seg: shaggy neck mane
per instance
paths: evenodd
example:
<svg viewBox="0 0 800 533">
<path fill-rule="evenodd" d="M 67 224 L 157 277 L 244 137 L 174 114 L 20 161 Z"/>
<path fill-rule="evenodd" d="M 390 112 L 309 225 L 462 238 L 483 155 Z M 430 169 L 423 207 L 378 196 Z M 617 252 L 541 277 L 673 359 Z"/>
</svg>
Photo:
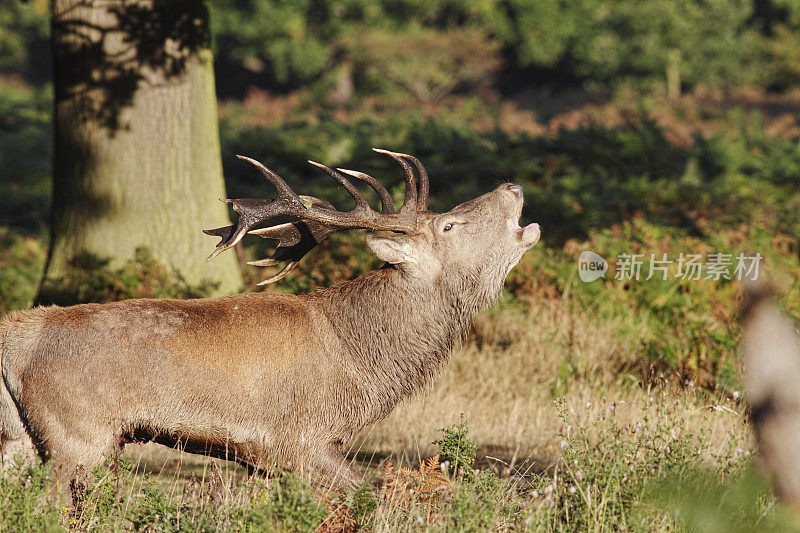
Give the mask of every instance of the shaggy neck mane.
<svg viewBox="0 0 800 533">
<path fill-rule="evenodd" d="M 322 308 L 347 348 L 349 356 L 363 373 L 363 386 L 372 390 L 371 400 L 380 404 L 380 411 L 389 410 L 401 399 L 416 392 L 430 383 L 439 372 L 476 311 L 491 300 L 492 296 L 477 291 L 477 278 L 464 276 L 441 276 L 436 279 L 413 279 L 392 266 L 364 274 L 358 278 L 315 293 L 312 298 L 321 300 Z M 458 285 L 447 280 L 459 279 Z"/>
</svg>

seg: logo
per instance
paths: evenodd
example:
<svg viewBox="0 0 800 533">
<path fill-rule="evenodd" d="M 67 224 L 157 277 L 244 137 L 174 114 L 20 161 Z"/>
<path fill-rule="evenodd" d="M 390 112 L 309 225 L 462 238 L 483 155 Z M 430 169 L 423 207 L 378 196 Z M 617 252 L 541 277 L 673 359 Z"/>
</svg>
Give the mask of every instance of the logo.
<svg viewBox="0 0 800 533">
<path fill-rule="evenodd" d="M 578 261 L 579 277 L 584 282 L 591 282 L 600 278 L 604 278 L 606 273 L 608 270 L 608 263 L 603 257 L 592 251 L 586 250 L 581 253 Z"/>
</svg>

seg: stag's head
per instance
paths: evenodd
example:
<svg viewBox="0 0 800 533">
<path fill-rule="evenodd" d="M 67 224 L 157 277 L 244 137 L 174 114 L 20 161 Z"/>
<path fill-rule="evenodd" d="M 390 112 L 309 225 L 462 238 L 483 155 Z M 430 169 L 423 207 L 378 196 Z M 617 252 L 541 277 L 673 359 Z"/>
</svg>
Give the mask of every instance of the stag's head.
<svg viewBox="0 0 800 533">
<path fill-rule="evenodd" d="M 356 207 L 348 212 L 340 212 L 327 202 L 316 197 L 298 195 L 278 176 L 259 162 L 243 156 L 238 157 L 252 164 L 276 187 L 278 194 L 274 200 L 248 199 L 225 200 L 240 216 L 237 224 L 205 232 L 222 238 L 209 259 L 236 244 L 247 232 L 278 241 L 277 248 L 270 258 L 249 263 L 259 266 L 286 264 L 279 273 L 261 283 L 265 284 L 279 280 L 294 268 L 305 254 L 336 230 L 362 228 L 374 231 L 366 236 L 367 245 L 378 257 L 414 278 L 455 279 L 480 286 L 485 293 L 498 293 L 508 272 L 539 239 L 540 231 L 537 223 L 521 228 L 518 223 L 523 205 L 523 191 L 519 185 L 504 184 L 492 191 L 441 214 L 431 213 L 427 208 L 429 188 L 428 175 L 420 161 L 412 156 L 376 149 L 375 151 L 394 159 L 403 169 L 405 177 L 405 198 L 402 207 L 396 211 L 390 194 L 376 179 L 364 173 L 343 169 L 333 169 L 310 161 L 338 182 L 355 199 Z M 381 212 L 373 210 L 358 189 L 347 179 L 346 175 L 364 181 L 375 190 L 381 202 Z M 277 215 L 296 218 L 294 222 L 258 228 Z"/>
</svg>

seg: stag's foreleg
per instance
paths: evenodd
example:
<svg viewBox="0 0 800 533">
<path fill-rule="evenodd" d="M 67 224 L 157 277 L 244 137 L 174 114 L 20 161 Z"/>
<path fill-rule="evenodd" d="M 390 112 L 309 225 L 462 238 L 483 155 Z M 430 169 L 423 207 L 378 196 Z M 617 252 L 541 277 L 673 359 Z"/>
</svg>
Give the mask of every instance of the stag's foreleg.
<svg viewBox="0 0 800 533">
<path fill-rule="evenodd" d="M 346 492 L 366 482 L 365 478 L 358 472 L 352 468 L 341 452 L 338 443 L 329 443 L 318 446 L 308 446 L 298 450 L 290 446 L 276 448 L 251 442 L 231 445 L 228 451 L 233 453 L 223 458 L 234 459 L 252 472 L 269 477 L 281 470 L 292 471 L 308 480 L 319 489 Z M 216 457 L 223 457 L 217 450 Z"/>
<path fill-rule="evenodd" d="M 345 492 L 365 483 L 366 479 L 358 472 L 352 468 L 341 452 L 340 447 L 337 443 L 329 443 L 321 447 L 310 449 L 304 452 L 301 461 L 301 473 L 318 486 L 325 489 L 331 489 L 341 492 Z"/>
<path fill-rule="evenodd" d="M 90 417 L 86 420 L 61 420 L 58 416 L 35 414 L 28 419 L 34 444 L 42 461 L 50 462 L 51 472 L 57 483 L 58 490 L 67 504 L 79 505 L 82 500 L 85 490 L 93 480 L 92 470 L 109 458 L 117 457 L 121 451 L 121 444 L 118 433 L 111 426 L 92 423 Z"/>
</svg>

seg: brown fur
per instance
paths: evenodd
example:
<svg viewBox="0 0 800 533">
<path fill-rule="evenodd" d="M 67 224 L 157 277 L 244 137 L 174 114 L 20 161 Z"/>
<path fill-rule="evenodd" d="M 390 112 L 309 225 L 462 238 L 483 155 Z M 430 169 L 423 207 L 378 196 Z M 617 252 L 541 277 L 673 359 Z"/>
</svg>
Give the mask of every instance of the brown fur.
<svg viewBox="0 0 800 533">
<path fill-rule="evenodd" d="M 269 470 L 278 465 L 303 473 L 316 482 L 342 489 L 364 480 L 343 458 L 339 447 L 361 429 L 388 415 L 399 401 L 424 387 L 436 376 L 473 314 L 498 296 L 507 272 L 538 239 L 538 227 L 516 227 L 522 202 L 515 188 L 505 186 L 441 215 L 423 214 L 417 233 L 387 237 L 369 236 L 368 245 L 382 258 L 394 264 L 306 297 L 255 293 L 196 300 L 137 300 L 69 307 L 42 307 L 13 314 L 0 323 L 0 362 L 3 381 L 0 390 L 0 440 L 9 441 L 29 434 L 42 457 L 51 459 L 61 480 L 70 480 L 80 465 L 88 470 L 129 442 L 153 441 L 182 446 L 193 452 L 232 457 L 255 469 Z M 456 223 L 450 232 L 441 231 L 447 221 Z"/>
</svg>

